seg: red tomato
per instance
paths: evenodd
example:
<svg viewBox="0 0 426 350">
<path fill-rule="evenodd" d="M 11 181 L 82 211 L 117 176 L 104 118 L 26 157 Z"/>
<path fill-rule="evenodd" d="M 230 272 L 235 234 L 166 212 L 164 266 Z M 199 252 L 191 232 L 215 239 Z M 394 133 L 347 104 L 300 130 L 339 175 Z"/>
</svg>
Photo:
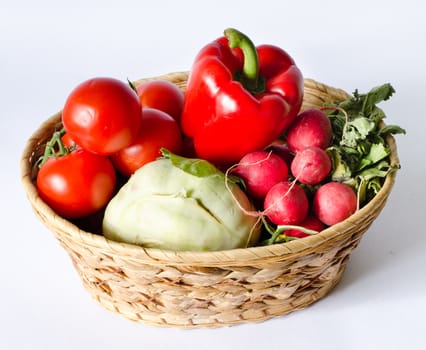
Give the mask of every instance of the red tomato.
<svg viewBox="0 0 426 350">
<path fill-rule="evenodd" d="M 111 154 L 129 145 L 134 141 L 141 126 L 141 105 L 137 95 L 128 84 L 112 78 L 93 78 L 82 83 L 73 90 L 67 99 L 62 112 L 62 120 L 65 130 L 75 142 L 83 148 L 91 152 L 104 155 Z"/>
<path fill-rule="evenodd" d="M 55 158 L 49 158 L 40 169 L 37 178 L 37 186 L 40 196 L 55 212 L 64 217 L 69 218 L 77 218 L 89 215 L 99 210 L 105 206 L 111 198 L 115 190 L 116 178 L 115 170 L 108 157 L 94 154 L 87 151 L 81 148 L 79 148 L 66 155 Z"/>
<path fill-rule="evenodd" d="M 135 142 L 130 146 L 119 151 L 111 156 L 114 165 L 124 175 L 129 176 L 145 164 L 154 160 L 161 156 L 160 148 L 165 148 L 174 153 L 180 153 L 182 146 L 182 137 L 180 129 L 176 120 L 166 113 L 156 109 L 150 108 L 143 108 L 142 119 L 142 127 Z"/>
<path fill-rule="evenodd" d="M 175 120 L 179 121 L 182 112 L 184 100 L 184 93 L 174 84 L 165 80 L 156 80 L 144 82 L 135 87 L 140 99 L 142 107 L 146 107 L 158 109 L 172 116 Z"/>
</svg>

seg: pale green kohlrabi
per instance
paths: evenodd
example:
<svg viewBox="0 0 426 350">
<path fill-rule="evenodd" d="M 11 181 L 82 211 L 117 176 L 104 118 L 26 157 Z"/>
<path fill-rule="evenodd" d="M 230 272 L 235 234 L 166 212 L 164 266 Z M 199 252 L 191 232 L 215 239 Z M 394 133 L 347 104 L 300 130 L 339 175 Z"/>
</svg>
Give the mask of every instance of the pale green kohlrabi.
<svg viewBox="0 0 426 350">
<path fill-rule="evenodd" d="M 134 173 L 107 206 L 103 222 L 103 232 L 106 237 L 113 240 L 149 247 L 180 251 L 214 251 L 245 247 L 253 245 L 258 241 L 260 229 L 257 217 L 244 213 L 240 206 L 247 211 L 255 210 L 247 197 L 237 184 L 225 178 L 224 174 L 205 160 L 184 158 L 164 151 L 165 157 L 147 164 Z"/>
</svg>

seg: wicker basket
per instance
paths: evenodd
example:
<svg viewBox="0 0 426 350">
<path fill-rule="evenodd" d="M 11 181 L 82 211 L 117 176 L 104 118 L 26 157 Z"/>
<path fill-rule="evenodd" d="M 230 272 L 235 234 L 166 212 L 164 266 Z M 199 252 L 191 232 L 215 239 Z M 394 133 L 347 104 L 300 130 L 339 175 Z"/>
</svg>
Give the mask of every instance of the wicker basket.
<svg viewBox="0 0 426 350">
<path fill-rule="evenodd" d="M 248 322 L 260 321 L 301 309 L 324 297 L 340 280 L 352 251 L 385 205 L 395 180 L 395 171 L 388 176 L 381 191 L 365 206 L 345 221 L 333 226 L 314 236 L 270 246 L 214 252 L 180 252 L 149 249 L 107 240 L 102 235 L 89 232 L 57 215 L 39 197 L 34 182 L 36 174 L 34 164 L 44 145 L 60 122 L 60 112 L 44 123 L 30 138 L 23 153 L 21 164 L 23 186 L 37 216 L 54 234 L 69 255 L 85 287 L 96 301 L 104 307 L 129 319 L 155 325 L 185 328 L 226 326 Z M 320 106 L 326 101 L 336 101 L 348 98 L 347 92 L 306 79 L 303 109 Z M 187 78 L 187 72 L 169 74 L 154 79 L 166 79 L 175 83 L 184 90 Z M 391 149 L 391 162 L 398 163 L 395 140 L 390 136 L 388 142 Z"/>
</svg>

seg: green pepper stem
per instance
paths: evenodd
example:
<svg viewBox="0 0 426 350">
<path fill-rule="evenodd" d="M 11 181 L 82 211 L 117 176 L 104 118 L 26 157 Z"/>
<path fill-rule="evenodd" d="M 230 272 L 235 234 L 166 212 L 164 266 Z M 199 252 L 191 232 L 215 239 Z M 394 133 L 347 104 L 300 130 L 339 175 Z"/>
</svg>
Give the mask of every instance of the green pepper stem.
<svg viewBox="0 0 426 350">
<path fill-rule="evenodd" d="M 259 82 L 259 67 L 258 56 L 256 48 L 252 41 L 244 34 L 237 30 L 233 28 L 225 29 L 224 33 L 228 40 L 230 48 L 239 48 L 242 50 L 244 57 L 244 62 L 243 66 L 242 75 L 240 78 L 240 82 L 243 84 L 246 89 L 252 92 L 259 92 L 263 90 L 263 88 Z"/>
</svg>

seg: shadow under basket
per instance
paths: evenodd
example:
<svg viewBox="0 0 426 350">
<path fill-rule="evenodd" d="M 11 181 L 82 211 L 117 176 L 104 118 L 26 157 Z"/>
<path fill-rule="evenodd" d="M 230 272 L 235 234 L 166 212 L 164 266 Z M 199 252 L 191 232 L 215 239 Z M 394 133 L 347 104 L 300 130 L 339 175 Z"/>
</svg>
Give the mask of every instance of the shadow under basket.
<svg viewBox="0 0 426 350">
<path fill-rule="evenodd" d="M 167 251 L 120 243 L 107 239 L 59 216 L 39 197 L 35 184 L 36 172 L 35 162 L 55 129 L 62 126 L 60 112 L 43 123 L 27 142 L 21 161 L 21 171 L 23 187 L 37 217 L 50 229 L 71 258 L 84 286 L 98 303 L 107 309 L 128 319 L 153 325 L 185 328 L 229 326 L 246 322 L 258 322 L 304 308 L 327 295 L 340 280 L 347 264 L 350 254 L 357 246 L 361 238 L 384 207 L 395 181 L 396 171 L 388 175 L 380 192 L 366 205 L 346 220 L 326 229 L 319 234 L 285 243 L 268 246 L 213 252 L 187 252 Z M 349 97 L 345 91 L 327 86 L 311 79 L 305 79 L 305 86 L 303 110 L 321 106 L 328 101 L 340 101 Z M 188 75 L 186 71 L 147 79 L 140 79 L 136 84 L 146 80 L 163 79 L 176 83 L 184 92 Z M 399 163 L 394 138 L 388 137 L 388 144 L 391 150 L 391 164 Z"/>
</svg>

